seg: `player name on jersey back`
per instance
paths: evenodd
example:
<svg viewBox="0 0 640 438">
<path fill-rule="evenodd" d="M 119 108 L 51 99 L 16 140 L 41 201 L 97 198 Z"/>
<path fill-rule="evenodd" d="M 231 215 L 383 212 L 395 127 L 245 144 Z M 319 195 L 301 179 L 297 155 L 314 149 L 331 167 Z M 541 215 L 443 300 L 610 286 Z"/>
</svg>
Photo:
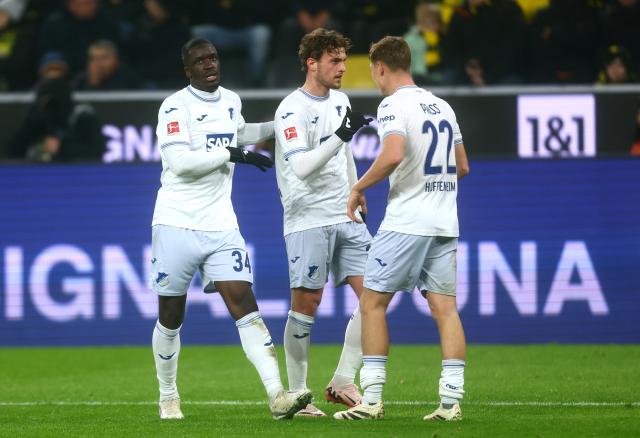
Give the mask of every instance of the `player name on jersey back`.
<svg viewBox="0 0 640 438">
<path fill-rule="evenodd" d="M 453 111 L 447 102 L 416 86 L 399 87 L 396 92 L 382 101 L 378 109 L 378 133 L 382 141 L 389 135 L 399 135 L 404 137 L 404 158 L 390 176 L 390 190 L 386 213 L 379 230 L 384 230 L 416 235 L 457 237 L 459 233 L 456 202 L 457 192 L 457 175 L 455 157 L 455 145 L 462 143 L 462 137 Z"/>
</svg>

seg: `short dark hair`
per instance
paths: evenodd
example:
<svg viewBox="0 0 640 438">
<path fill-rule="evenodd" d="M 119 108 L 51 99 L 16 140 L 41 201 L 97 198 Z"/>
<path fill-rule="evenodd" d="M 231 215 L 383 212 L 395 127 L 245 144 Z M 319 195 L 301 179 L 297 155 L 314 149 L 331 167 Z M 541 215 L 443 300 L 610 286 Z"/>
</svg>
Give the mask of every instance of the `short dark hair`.
<svg viewBox="0 0 640 438">
<path fill-rule="evenodd" d="M 187 67 L 189 66 L 189 57 L 191 49 L 201 46 L 205 45 L 209 45 L 213 46 L 212 42 L 204 38 L 193 38 L 184 44 L 181 50 L 181 58 L 184 66 Z"/>
<path fill-rule="evenodd" d="M 369 57 L 372 64 L 378 61 L 380 61 L 387 65 L 390 69 L 394 71 L 398 70 L 409 71 L 411 63 L 411 53 L 408 45 L 403 38 L 395 36 L 386 36 L 379 41 L 371 45 L 369 53 Z"/>
<path fill-rule="evenodd" d="M 300 44 L 298 54 L 301 64 L 302 71 L 307 72 L 306 60 L 310 58 L 319 60 L 324 52 L 333 52 L 340 49 L 344 49 L 346 53 L 352 46 L 351 40 L 340 33 L 336 31 L 319 28 L 303 36 Z"/>
</svg>

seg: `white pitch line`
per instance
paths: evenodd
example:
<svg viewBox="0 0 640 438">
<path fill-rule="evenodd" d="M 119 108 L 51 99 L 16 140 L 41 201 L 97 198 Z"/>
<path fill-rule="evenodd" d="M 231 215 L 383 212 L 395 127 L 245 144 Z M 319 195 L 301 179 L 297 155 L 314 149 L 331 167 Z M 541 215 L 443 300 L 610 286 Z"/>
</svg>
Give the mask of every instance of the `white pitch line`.
<svg viewBox="0 0 640 438">
<path fill-rule="evenodd" d="M 480 406 L 521 407 L 640 407 L 640 401 L 632 402 L 620 402 L 575 401 L 573 402 L 551 401 L 464 401 L 463 405 Z M 0 406 L 11 407 L 54 406 L 134 406 L 139 405 L 143 406 L 152 405 L 156 405 L 157 401 L 58 401 L 54 400 L 50 401 L 42 400 L 44 401 L 27 401 L 21 402 L 15 401 L 0 401 Z M 181 404 L 190 405 L 238 406 L 250 406 L 265 405 L 267 401 L 216 400 L 194 401 L 183 400 Z M 411 400 L 407 401 L 384 401 L 388 405 L 431 405 L 439 402 L 434 400 L 428 401 Z"/>
</svg>

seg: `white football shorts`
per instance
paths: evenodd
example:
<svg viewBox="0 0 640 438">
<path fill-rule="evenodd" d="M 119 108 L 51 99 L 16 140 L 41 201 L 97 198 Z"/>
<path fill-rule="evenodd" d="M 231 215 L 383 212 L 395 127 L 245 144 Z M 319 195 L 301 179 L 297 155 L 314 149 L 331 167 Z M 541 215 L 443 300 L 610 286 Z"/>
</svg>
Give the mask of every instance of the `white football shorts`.
<svg viewBox="0 0 640 438">
<path fill-rule="evenodd" d="M 237 229 L 217 232 L 193 230 L 164 225 L 154 225 L 152 229 L 152 252 L 150 288 L 158 294 L 165 296 L 178 296 L 186 294 L 194 275 L 198 271 L 209 280 L 216 281 L 246 281 L 253 284 L 252 268 L 247 253 L 244 239 Z"/>
<path fill-rule="evenodd" d="M 458 239 L 454 237 L 426 236 L 412 235 L 389 231 L 380 231 L 373 239 L 366 264 L 364 282 L 365 287 L 376 291 L 394 293 L 400 291 L 412 292 L 417 286 L 420 291 L 427 291 L 440 294 L 455 296 L 456 292 L 457 246 Z"/>
<path fill-rule="evenodd" d="M 348 276 L 363 276 L 367 255 L 371 242 L 371 236 L 365 224 L 360 224 L 353 222 L 345 222 L 291 233 L 285 236 L 288 259 L 290 284 L 290 288 L 299 288 L 318 289 L 323 288 L 327 281 L 329 272 L 333 274 L 334 282 L 336 286 L 344 284 Z"/>
</svg>

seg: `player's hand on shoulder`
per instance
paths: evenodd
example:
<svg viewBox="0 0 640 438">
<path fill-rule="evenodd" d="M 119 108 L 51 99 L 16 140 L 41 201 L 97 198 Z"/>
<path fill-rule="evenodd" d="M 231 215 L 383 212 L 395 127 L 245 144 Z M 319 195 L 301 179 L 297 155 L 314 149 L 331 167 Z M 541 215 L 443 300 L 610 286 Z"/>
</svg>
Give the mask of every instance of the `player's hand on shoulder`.
<svg viewBox="0 0 640 438">
<path fill-rule="evenodd" d="M 264 172 L 269 168 L 273 167 L 273 162 L 270 158 L 258 153 L 246 150 L 242 148 L 234 147 L 226 147 L 230 154 L 230 162 L 244 164 L 249 164 L 253 165 L 257 167 Z"/>
<path fill-rule="evenodd" d="M 347 106 L 346 113 L 340 127 L 334 132 L 338 137 L 345 142 L 349 142 L 353 137 L 358 130 L 363 126 L 367 125 L 374 119 L 370 118 L 365 118 L 363 114 L 359 112 L 353 112 L 349 106 Z"/>
</svg>

